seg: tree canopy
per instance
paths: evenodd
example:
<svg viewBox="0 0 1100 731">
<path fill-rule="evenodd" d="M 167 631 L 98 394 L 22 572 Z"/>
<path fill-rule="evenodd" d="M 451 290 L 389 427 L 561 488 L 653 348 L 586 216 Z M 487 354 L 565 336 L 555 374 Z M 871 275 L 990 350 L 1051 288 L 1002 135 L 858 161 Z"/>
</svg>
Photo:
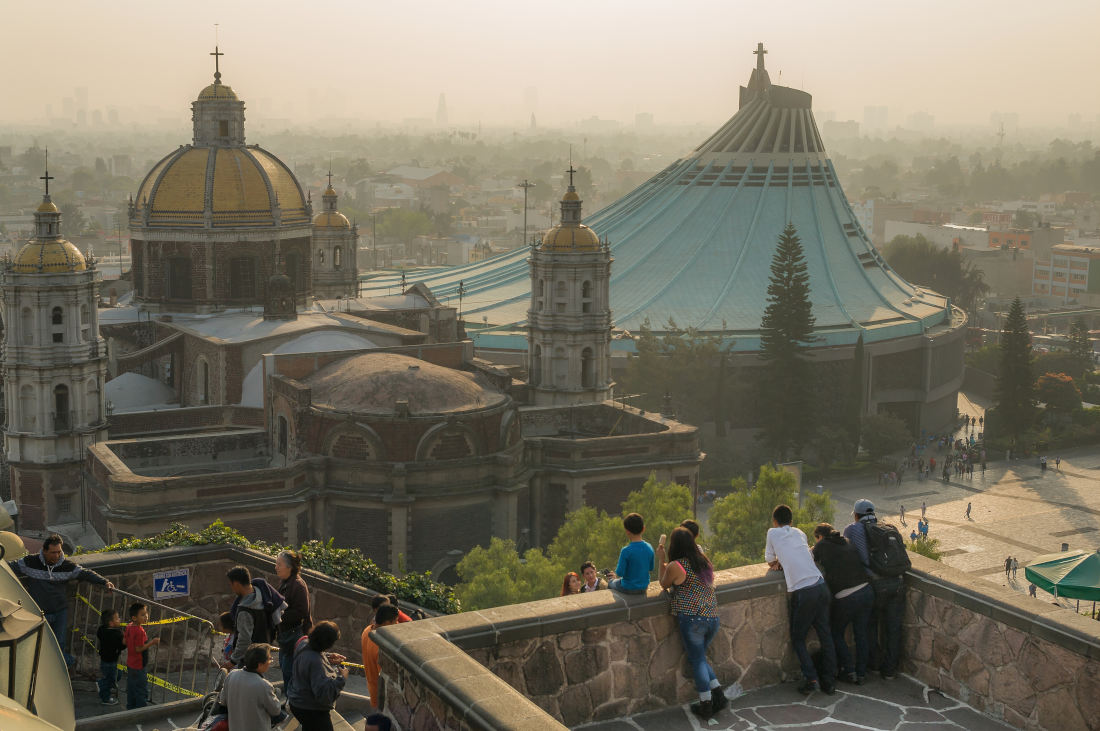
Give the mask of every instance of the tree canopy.
<svg viewBox="0 0 1100 731">
<path fill-rule="evenodd" d="M 999 373 L 995 385 L 995 424 L 1001 434 L 1010 435 L 1015 439 L 1030 426 L 1034 413 L 1034 382 L 1031 370 L 1032 347 L 1022 302 L 1017 296 L 1013 302 L 1006 318 L 1000 339 L 1001 360 Z"/>
<path fill-rule="evenodd" d="M 908 427 L 902 419 L 889 414 L 871 414 L 863 418 L 861 443 L 872 460 L 878 460 L 893 452 L 903 449 L 912 441 L 912 436 Z"/>
<path fill-rule="evenodd" d="M 984 281 L 982 271 L 963 259 L 958 251 L 951 251 L 934 244 L 921 235 L 913 236 L 896 236 L 885 246 L 884 255 L 890 265 L 909 282 L 928 287 L 950 298 L 962 308 L 969 310 L 989 291 L 989 287 Z"/>
</svg>

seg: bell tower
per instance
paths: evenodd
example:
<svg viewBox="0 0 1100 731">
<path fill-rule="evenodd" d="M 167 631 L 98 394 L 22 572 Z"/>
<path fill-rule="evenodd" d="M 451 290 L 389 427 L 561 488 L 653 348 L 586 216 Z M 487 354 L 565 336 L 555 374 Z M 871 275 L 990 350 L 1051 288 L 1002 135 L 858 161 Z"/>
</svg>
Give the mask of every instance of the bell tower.
<svg viewBox="0 0 1100 731">
<path fill-rule="evenodd" d="M 575 169 L 570 165 L 568 188 L 561 201 L 561 224 L 547 231 L 528 259 L 531 283 L 531 304 L 527 315 L 529 382 L 535 404 L 542 405 L 560 405 L 598 402 L 611 398 L 613 390 L 610 366 L 610 344 L 611 314 L 609 300 L 609 284 L 612 259 L 607 241 L 601 242 L 593 230 L 582 223 L 582 201 L 574 185 Z"/>
<path fill-rule="evenodd" d="M 35 238 L 23 246 L 15 258 L 0 262 L 0 287 L 5 328 L 1 349 L 4 397 L 7 410 L 3 429 L 4 447 L 9 464 L 12 495 L 19 508 L 21 530 L 58 530 L 71 535 L 82 532 L 64 528 L 97 511 L 86 511 L 87 496 L 81 493 L 81 473 L 86 447 L 108 438 L 104 392 L 107 358 L 105 342 L 99 335 L 97 310 L 99 278 L 94 259 L 86 259 L 74 245 L 61 237 L 61 212 L 50 198 L 48 188 L 51 175 L 42 176 L 47 190 L 35 214 Z"/>
</svg>

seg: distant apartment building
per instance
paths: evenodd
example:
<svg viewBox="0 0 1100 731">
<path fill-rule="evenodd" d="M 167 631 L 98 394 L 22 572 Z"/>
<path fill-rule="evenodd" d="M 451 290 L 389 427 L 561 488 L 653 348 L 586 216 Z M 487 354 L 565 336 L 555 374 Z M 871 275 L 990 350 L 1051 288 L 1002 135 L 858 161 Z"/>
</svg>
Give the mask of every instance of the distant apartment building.
<svg viewBox="0 0 1100 731">
<path fill-rule="evenodd" d="M 886 231 L 886 221 L 909 221 L 912 217 L 914 209 L 913 204 L 879 198 L 877 198 L 851 204 L 854 213 L 864 231 L 870 236 L 873 243 L 880 248 L 890 240 Z"/>
<path fill-rule="evenodd" d="M 1035 259 L 1032 294 L 1059 299 L 1064 303 L 1075 301 L 1080 304 L 1095 306 L 1100 303 L 1100 247 L 1083 246 L 1072 244 L 1058 244 L 1053 247 L 1050 260 Z"/>
<path fill-rule="evenodd" d="M 1004 212 L 1010 212 L 1023 211 L 1044 216 L 1052 215 L 1056 212 L 1057 204 L 1052 200 L 1031 201 L 1019 200 L 1014 201 L 1006 201 L 996 204 L 999 211 Z"/>
<path fill-rule="evenodd" d="M 988 240 L 988 247 L 993 249 L 1006 248 L 1031 249 L 1031 233 L 1031 229 L 1008 228 L 1006 229 L 991 229 L 987 232 Z"/>
<path fill-rule="evenodd" d="M 885 224 L 885 241 L 888 242 L 897 236 L 922 236 L 932 243 L 946 250 L 951 250 L 965 247 L 974 248 L 987 248 L 988 233 L 985 227 L 935 223 L 907 220 L 887 220 Z"/>
</svg>

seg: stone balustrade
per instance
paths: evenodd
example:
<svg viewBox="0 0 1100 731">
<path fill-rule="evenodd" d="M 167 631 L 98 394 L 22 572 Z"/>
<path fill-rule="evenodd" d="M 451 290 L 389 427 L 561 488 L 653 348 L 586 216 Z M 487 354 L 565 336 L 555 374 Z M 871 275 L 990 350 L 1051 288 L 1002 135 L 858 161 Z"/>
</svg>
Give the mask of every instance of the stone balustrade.
<svg viewBox="0 0 1100 731">
<path fill-rule="evenodd" d="M 684 703 L 695 695 L 666 596 L 653 584 L 646 596 L 624 596 L 607 591 L 465 613 L 378 630 L 386 710 L 406 729 L 556 729 Z M 1020 729 L 1100 729 L 1100 624 L 1037 600 L 1033 600 L 914 554 L 906 616 L 904 672 Z M 799 669 L 788 642 L 785 587 L 780 576 L 758 565 L 717 572 L 716 585 L 722 628 L 709 653 L 720 680 L 743 691 L 796 679 Z"/>
</svg>

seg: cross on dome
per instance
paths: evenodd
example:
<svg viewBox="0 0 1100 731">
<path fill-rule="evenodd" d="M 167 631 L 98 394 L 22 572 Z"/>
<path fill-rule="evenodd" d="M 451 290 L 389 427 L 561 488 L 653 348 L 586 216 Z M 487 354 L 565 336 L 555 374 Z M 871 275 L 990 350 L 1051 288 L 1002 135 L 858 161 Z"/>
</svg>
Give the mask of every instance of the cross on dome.
<svg viewBox="0 0 1100 731">
<path fill-rule="evenodd" d="M 48 199 L 49 195 L 49 181 L 55 178 L 54 176 L 50 176 L 48 172 L 48 147 L 45 152 L 45 174 L 38 179 L 45 180 L 45 195 Z"/>
<path fill-rule="evenodd" d="M 332 178 L 333 176 L 330 168 L 327 174 L 328 182 L 328 187 L 332 189 Z"/>
<path fill-rule="evenodd" d="M 569 190 L 574 190 L 574 175 L 577 171 L 570 162 L 570 168 L 566 171 L 569 176 Z"/>
<path fill-rule="evenodd" d="M 753 52 L 757 57 L 757 69 L 764 70 L 764 55 L 768 53 L 764 48 L 763 42 L 757 44 L 757 49 Z"/>
<path fill-rule="evenodd" d="M 209 54 L 210 55 L 215 57 L 215 73 L 214 75 L 215 83 L 220 83 L 221 74 L 220 73 L 219 64 L 220 56 L 225 55 L 224 53 L 219 51 L 218 47 L 216 44 L 215 51 Z"/>
</svg>

